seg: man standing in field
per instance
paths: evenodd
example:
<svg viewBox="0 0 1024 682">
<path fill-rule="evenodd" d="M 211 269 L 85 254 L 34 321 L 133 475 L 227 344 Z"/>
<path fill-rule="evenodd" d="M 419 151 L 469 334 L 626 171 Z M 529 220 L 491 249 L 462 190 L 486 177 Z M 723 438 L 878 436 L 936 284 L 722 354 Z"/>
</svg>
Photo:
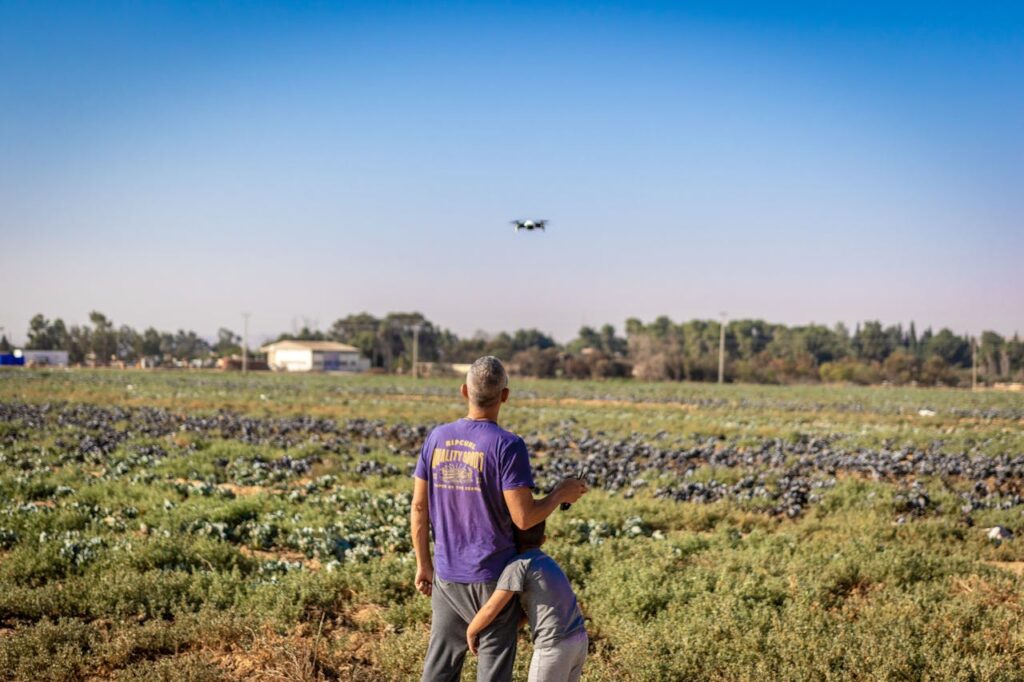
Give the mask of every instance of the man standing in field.
<svg viewBox="0 0 1024 682">
<path fill-rule="evenodd" d="M 411 517 L 412 536 L 417 562 L 416 589 L 431 597 L 432 614 L 431 631 L 422 682 L 459 681 L 467 649 L 466 630 L 469 623 L 491 595 L 506 564 L 517 554 L 512 525 L 525 530 L 545 520 L 561 503 L 574 503 L 587 490 L 583 481 L 564 479 L 547 497 L 534 499 L 532 493 L 533 482 L 527 449 L 521 438 L 498 427 L 497 420 L 502 405 L 509 398 L 508 377 L 499 359 L 489 356 L 474 361 L 460 390 L 468 405 L 468 416 L 436 428 L 426 440 L 416 467 Z M 516 649 L 519 607 L 513 599 L 479 636 L 478 681 L 511 681 Z M 430 555 L 430 530 L 435 540 L 436 566 Z"/>
</svg>

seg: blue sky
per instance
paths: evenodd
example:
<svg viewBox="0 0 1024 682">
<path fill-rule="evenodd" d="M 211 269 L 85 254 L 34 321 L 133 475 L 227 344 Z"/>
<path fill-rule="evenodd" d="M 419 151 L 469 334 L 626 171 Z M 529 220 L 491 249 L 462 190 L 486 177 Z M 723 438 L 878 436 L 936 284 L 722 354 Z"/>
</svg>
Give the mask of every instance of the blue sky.
<svg viewBox="0 0 1024 682">
<path fill-rule="evenodd" d="M 534 325 L 567 341 L 581 324 L 622 323 L 626 317 L 759 317 L 789 323 L 853 321 L 867 318 L 1013 333 L 1024 323 L 1024 9 L 1013 3 L 738 3 L 280 4 L 3 2 L 0 6 L 0 323 L 17 340 L 35 311 L 82 323 L 93 308 L 132 326 L 186 327 L 211 336 L 220 325 L 238 329 L 247 310 L 256 337 L 361 311 L 417 310 L 462 334 Z M 547 234 L 514 234 L 507 220 L 535 216 L 552 220 Z"/>
</svg>

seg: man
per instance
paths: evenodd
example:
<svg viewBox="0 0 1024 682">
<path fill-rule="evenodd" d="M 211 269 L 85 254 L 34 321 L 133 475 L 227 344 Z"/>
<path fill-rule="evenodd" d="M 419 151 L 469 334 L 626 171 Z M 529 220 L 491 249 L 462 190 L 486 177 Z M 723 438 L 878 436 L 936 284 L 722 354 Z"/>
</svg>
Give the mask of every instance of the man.
<svg viewBox="0 0 1024 682">
<path fill-rule="evenodd" d="M 467 648 L 466 627 L 489 598 L 506 564 L 517 554 L 512 525 L 524 530 L 537 525 L 562 503 L 574 503 L 587 490 L 584 482 L 572 478 L 563 480 L 549 495 L 535 500 L 532 494 L 533 481 L 526 447 L 521 438 L 500 428 L 496 420 L 509 395 L 507 372 L 498 359 L 487 355 L 473 363 L 460 390 L 469 405 L 466 418 L 437 427 L 425 441 L 415 472 L 411 527 L 417 562 L 415 582 L 417 590 L 431 597 L 432 615 L 430 640 L 422 678 L 423 682 L 459 681 Z M 519 615 L 517 602 L 513 599 L 479 637 L 478 681 L 509 681 L 512 675 Z M 434 535 L 436 564 L 430 559 L 430 529 Z"/>
</svg>

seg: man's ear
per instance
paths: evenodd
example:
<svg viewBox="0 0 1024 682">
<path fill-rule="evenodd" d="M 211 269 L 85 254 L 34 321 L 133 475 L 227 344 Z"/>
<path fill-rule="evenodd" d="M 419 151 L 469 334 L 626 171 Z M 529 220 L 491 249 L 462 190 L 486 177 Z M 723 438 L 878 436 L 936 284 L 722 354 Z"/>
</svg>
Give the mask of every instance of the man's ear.
<svg viewBox="0 0 1024 682">
<path fill-rule="evenodd" d="M 502 389 L 501 398 L 501 403 L 505 403 L 508 399 L 510 394 L 510 389 L 506 387 L 506 388 Z"/>
<path fill-rule="evenodd" d="M 460 393 L 464 399 L 468 400 L 469 399 L 468 390 L 468 385 L 466 384 L 462 384 L 460 389 Z"/>
</svg>

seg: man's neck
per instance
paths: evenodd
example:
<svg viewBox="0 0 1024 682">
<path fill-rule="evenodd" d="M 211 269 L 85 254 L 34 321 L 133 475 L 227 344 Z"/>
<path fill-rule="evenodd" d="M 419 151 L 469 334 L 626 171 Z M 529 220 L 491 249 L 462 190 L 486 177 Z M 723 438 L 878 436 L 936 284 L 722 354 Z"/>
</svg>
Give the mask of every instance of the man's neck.
<svg viewBox="0 0 1024 682">
<path fill-rule="evenodd" d="M 497 419 L 499 414 L 500 409 L 489 409 L 473 408 L 471 407 L 468 412 L 466 419 L 478 421 L 491 421 L 497 423 Z"/>
<path fill-rule="evenodd" d="M 518 548 L 519 553 L 524 553 L 528 551 L 540 549 L 541 545 L 525 545 Z"/>
</svg>

